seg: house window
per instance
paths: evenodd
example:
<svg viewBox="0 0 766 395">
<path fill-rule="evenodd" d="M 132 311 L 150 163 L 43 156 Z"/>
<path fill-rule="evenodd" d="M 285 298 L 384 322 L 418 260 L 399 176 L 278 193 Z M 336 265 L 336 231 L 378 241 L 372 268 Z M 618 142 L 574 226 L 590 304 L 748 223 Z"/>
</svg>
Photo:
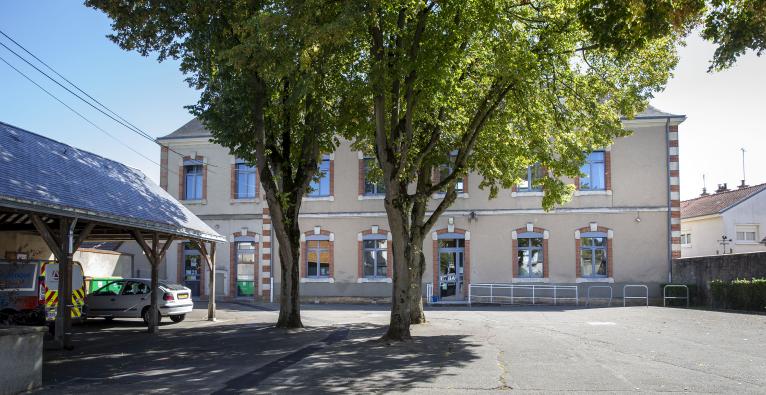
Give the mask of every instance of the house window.
<svg viewBox="0 0 766 395">
<path fill-rule="evenodd" d="M 374 181 L 370 178 L 369 174 L 371 170 L 375 169 L 376 161 L 374 158 L 364 158 L 364 195 L 370 195 L 368 196 L 379 195 L 385 195 L 385 183 L 381 180 Z"/>
<path fill-rule="evenodd" d="M 681 243 L 682 245 L 686 245 L 691 244 L 691 233 L 682 233 L 681 236 Z"/>
<path fill-rule="evenodd" d="M 319 173 L 315 179 L 310 183 L 311 191 L 307 196 L 314 197 L 323 197 L 330 196 L 330 180 L 332 175 L 331 172 L 330 159 L 329 155 L 323 155 L 322 160 L 318 166 Z"/>
<path fill-rule="evenodd" d="M 521 192 L 537 192 L 542 191 L 542 187 L 539 185 L 535 185 L 536 182 L 544 177 L 545 173 L 543 167 L 539 164 L 535 164 L 528 167 L 525 176 L 522 180 L 517 189 Z"/>
<path fill-rule="evenodd" d="M 608 277 L 608 258 L 607 254 L 608 250 L 607 234 L 600 232 L 588 232 L 580 236 L 580 259 L 581 277 L 587 278 Z"/>
<path fill-rule="evenodd" d="M 543 278 L 544 252 L 543 254 L 544 239 L 543 234 L 530 232 L 520 234 L 517 239 L 518 246 L 517 261 L 517 277 L 528 278 Z"/>
<path fill-rule="evenodd" d="M 594 151 L 588 155 L 585 163 L 581 166 L 580 171 L 581 175 L 579 179 L 579 190 L 605 190 L 605 155 L 604 151 Z"/>
<path fill-rule="evenodd" d="M 438 178 L 437 182 L 440 182 L 449 176 L 454 170 L 454 163 L 457 157 L 457 150 L 450 153 L 448 162 L 439 166 L 438 169 Z M 455 190 L 459 193 L 465 192 L 465 187 L 464 178 L 460 176 L 457 180 L 455 184 Z"/>
<path fill-rule="evenodd" d="M 365 235 L 362 242 L 363 246 L 363 274 L 365 278 L 387 278 L 387 250 L 388 244 L 385 235 Z"/>
<path fill-rule="evenodd" d="M 188 160 L 184 162 L 184 181 L 185 183 L 184 200 L 203 200 L 203 165 L 201 161 L 197 160 Z"/>
<path fill-rule="evenodd" d="M 312 278 L 330 277 L 330 242 L 328 237 L 324 236 L 315 236 L 306 240 L 306 251 L 307 277 Z"/>
<path fill-rule="evenodd" d="M 256 168 L 247 164 L 241 160 L 237 160 L 235 167 L 235 199 L 252 199 L 256 197 L 257 186 L 256 181 Z"/>
<path fill-rule="evenodd" d="M 750 243 L 755 243 L 759 240 L 758 237 L 758 229 L 757 225 L 736 225 L 736 242 L 745 244 Z"/>
<path fill-rule="evenodd" d="M 236 280 L 237 288 L 237 296 L 255 296 L 255 278 L 256 256 L 256 246 L 254 241 L 238 241 L 236 244 L 236 264 L 237 276 Z"/>
</svg>

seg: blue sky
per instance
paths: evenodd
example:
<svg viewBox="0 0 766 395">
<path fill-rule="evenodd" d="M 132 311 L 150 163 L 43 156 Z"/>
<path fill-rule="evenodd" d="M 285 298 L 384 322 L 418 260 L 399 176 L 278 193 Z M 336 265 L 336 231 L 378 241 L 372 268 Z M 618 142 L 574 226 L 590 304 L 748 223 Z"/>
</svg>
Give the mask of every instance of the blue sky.
<svg viewBox="0 0 766 395">
<path fill-rule="evenodd" d="M 188 87 L 174 60 L 158 63 L 154 57 L 145 58 L 133 52 L 125 52 L 105 37 L 110 31 L 109 19 L 99 12 L 85 7 L 78 1 L 0 1 L 0 28 L 87 92 L 151 135 L 162 136 L 178 128 L 192 118 L 183 106 L 197 102 L 198 92 Z M 714 190 L 717 183 L 727 182 L 730 187 L 738 184 L 741 177 L 741 146 L 746 149 L 748 184 L 766 182 L 766 139 L 760 118 L 766 106 L 766 59 L 749 54 L 728 71 L 711 74 L 705 71 L 715 47 L 693 35 L 686 46 L 680 49 L 681 60 L 666 90 L 657 95 L 652 104 L 665 111 L 687 115 L 688 120 L 680 126 L 681 190 L 683 200 L 698 195 L 702 187 L 702 174 L 706 174 L 708 190 Z M 137 155 L 92 127 L 0 62 L 0 120 L 101 155 L 114 159 L 141 170 L 155 180 L 159 179 L 159 166 Z M 0 56 L 12 63 L 90 119 L 144 155 L 159 163 L 159 147 L 109 120 L 65 92 L 0 47 Z"/>
</svg>

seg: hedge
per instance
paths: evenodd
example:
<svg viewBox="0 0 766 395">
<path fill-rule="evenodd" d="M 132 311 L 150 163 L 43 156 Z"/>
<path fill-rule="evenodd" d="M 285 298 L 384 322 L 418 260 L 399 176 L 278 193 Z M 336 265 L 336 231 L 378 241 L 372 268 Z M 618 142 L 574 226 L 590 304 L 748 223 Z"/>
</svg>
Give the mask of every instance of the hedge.
<svg viewBox="0 0 766 395">
<path fill-rule="evenodd" d="M 713 307 L 718 308 L 740 310 L 761 311 L 765 311 L 766 307 L 766 278 L 754 279 L 749 280 L 745 279 L 739 279 L 728 282 L 717 280 L 711 281 L 710 285 L 712 296 Z"/>
</svg>

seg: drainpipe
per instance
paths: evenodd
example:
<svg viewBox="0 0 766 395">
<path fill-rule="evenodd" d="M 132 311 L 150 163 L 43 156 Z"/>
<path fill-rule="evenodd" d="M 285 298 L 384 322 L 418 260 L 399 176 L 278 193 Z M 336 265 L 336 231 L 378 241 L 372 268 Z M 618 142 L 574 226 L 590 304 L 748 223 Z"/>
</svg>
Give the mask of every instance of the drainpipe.
<svg viewBox="0 0 766 395">
<path fill-rule="evenodd" d="M 667 241 L 668 245 L 667 255 L 668 269 L 668 283 L 672 283 L 672 203 L 670 159 L 669 130 L 670 116 L 666 120 L 665 131 L 666 153 L 667 184 L 668 199 L 667 203 L 668 211 L 667 223 L 668 239 Z"/>
<path fill-rule="evenodd" d="M 270 250 L 271 258 L 270 263 L 271 261 L 270 284 L 270 303 L 274 303 L 274 271 L 275 273 L 274 266 L 275 258 L 274 251 L 275 241 L 273 225 L 272 224 L 270 235 Z"/>
</svg>

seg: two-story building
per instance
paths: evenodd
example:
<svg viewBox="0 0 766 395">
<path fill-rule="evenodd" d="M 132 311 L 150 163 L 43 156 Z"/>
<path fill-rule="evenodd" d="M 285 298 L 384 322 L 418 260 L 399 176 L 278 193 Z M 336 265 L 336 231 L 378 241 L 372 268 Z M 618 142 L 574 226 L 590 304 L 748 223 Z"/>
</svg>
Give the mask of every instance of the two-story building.
<svg viewBox="0 0 766 395">
<path fill-rule="evenodd" d="M 637 283 L 655 285 L 668 281 L 671 257 L 680 257 L 680 209 L 678 159 L 678 126 L 686 117 L 667 113 L 651 108 L 623 124 L 634 133 L 588 155 L 581 177 L 570 181 L 578 187 L 570 202 L 547 213 L 541 209 L 542 191 L 532 186 L 540 170 L 534 166 L 529 169 L 526 180 L 511 190 L 503 190 L 495 200 L 479 187 L 480 175 L 471 173 L 458 184 L 459 198 L 437 223 L 425 248 L 427 267 L 423 282 L 433 284 L 433 293 L 444 298 L 463 299 L 470 283 L 615 284 Z M 217 294 L 231 298 L 267 298 L 272 287 L 279 288 L 279 266 L 267 208 L 255 169 L 232 155 L 223 147 L 209 142 L 210 133 L 195 119 L 159 140 L 163 143 L 161 185 L 230 242 L 227 248 L 218 248 Z M 302 239 L 301 292 L 305 299 L 385 299 L 391 296 L 391 239 L 382 200 L 385 192 L 383 186 L 366 179 L 367 170 L 376 163 L 343 142 L 335 152 L 324 156 L 320 166 L 323 174 L 302 206 L 301 219 Z M 168 277 L 192 286 L 198 294 L 206 294 L 198 252 L 181 243 L 168 253 Z M 650 287 L 654 295 L 659 287 Z"/>
</svg>

